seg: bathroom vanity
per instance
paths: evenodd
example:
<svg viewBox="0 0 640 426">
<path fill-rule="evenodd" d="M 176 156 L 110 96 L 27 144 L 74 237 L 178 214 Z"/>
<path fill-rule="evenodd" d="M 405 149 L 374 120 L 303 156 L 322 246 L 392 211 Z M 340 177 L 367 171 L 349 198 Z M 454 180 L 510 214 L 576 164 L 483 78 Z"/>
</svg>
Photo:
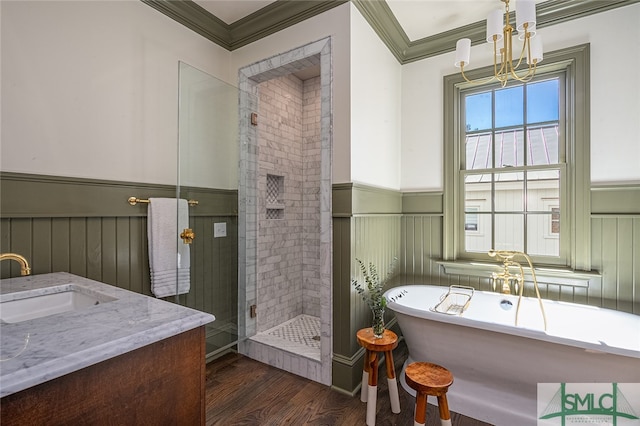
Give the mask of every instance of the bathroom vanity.
<svg viewBox="0 0 640 426">
<path fill-rule="evenodd" d="M 205 423 L 205 399 L 204 392 L 205 370 L 205 325 L 215 319 L 212 315 L 67 273 L 54 273 L 1 280 L 0 285 L 0 416 L 3 425 L 62 424 L 184 424 L 193 425 Z"/>
</svg>

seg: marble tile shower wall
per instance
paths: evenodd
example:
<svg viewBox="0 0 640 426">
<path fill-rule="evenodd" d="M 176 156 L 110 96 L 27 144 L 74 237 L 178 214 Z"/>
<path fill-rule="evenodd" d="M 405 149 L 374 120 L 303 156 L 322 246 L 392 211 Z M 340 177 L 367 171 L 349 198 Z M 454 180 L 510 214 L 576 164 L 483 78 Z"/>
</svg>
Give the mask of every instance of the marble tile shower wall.
<svg viewBox="0 0 640 426">
<path fill-rule="evenodd" d="M 319 278 L 318 266 L 319 250 L 319 166 L 310 174 L 308 183 L 304 170 L 320 164 L 319 131 L 307 129 L 303 119 L 303 82 L 292 74 L 263 82 L 259 86 L 259 131 L 258 144 L 259 148 L 258 175 L 259 200 L 258 256 L 258 310 L 260 317 L 257 332 L 263 331 L 303 313 L 304 285 L 305 279 L 312 288 Z M 283 176 L 282 192 L 278 198 L 285 209 L 281 219 L 269 219 L 266 214 L 267 206 L 266 195 L 267 175 Z M 315 289 L 315 311 L 309 314 L 319 316 L 319 292 Z M 309 94 L 319 97 L 319 90 L 311 89 Z M 318 110 L 315 127 L 319 127 L 319 101 Z M 315 108 L 316 101 L 305 101 Z M 313 261 L 312 265 L 306 265 L 305 259 Z M 308 139 L 311 147 L 305 146 Z M 307 159 L 307 153 L 313 158 Z"/>
<path fill-rule="evenodd" d="M 322 285 L 320 275 L 320 193 L 321 163 L 321 129 L 320 125 L 321 113 L 321 80 L 320 76 L 308 79 L 303 82 L 303 172 L 304 176 L 303 187 L 303 314 L 320 317 L 320 289 Z"/>
</svg>

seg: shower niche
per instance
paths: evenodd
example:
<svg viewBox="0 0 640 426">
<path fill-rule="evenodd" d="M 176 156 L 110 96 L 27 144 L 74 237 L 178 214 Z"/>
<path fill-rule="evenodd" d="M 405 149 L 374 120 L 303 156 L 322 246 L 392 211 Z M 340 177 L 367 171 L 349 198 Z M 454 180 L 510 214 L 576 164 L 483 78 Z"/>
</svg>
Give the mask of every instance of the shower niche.
<svg viewBox="0 0 640 426">
<path fill-rule="evenodd" d="M 283 202 L 284 184 L 284 176 L 280 176 L 272 174 L 267 174 L 266 179 L 266 218 L 270 220 L 279 219 L 284 219 L 284 209 L 285 207 Z"/>
</svg>

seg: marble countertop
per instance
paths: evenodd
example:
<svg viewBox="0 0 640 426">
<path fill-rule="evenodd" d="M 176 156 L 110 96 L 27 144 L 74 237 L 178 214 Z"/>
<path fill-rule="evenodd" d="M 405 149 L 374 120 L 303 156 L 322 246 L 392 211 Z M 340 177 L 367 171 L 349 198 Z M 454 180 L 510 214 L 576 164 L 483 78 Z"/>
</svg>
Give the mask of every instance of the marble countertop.
<svg viewBox="0 0 640 426">
<path fill-rule="evenodd" d="M 118 299 L 79 310 L 65 312 L 15 323 L 0 322 L 0 398 L 161 340 L 204 325 L 215 320 L 213 315 L 67 273 L 55 273 L 7 279 L 0 281 L 0 303 L 19 298 L 18 292 L 34 290 L 44 294 L 52 291 L 52 287 L 67 284 L 73 284 Z"/>
</svg>

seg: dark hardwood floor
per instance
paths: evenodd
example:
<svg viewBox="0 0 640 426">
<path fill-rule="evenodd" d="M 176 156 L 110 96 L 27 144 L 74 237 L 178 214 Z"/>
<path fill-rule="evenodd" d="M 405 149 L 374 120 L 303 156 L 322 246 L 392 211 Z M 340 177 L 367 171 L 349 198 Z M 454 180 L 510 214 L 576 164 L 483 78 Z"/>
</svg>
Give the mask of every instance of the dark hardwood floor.
<svg viewBox="0 0 640 426">
<path fill-rule="evenodd" d="M 359 394 L 353 397 L 343 394 L 323 385 L 261 363 L 237 354 L 228 354 L 206 365 L 206 409 L 207 425 L 319 425 L 365 425 L 366 403 L 361 402 Z M 384 363 L 382 363 L 379 373 L 376 425 L 383 425 L 413 426 L 414 399 L 399 385 L 401 414 L 392 414 L 390 405 Z M 486 426 L 487 424 L 452 412 L 452 426 Z M 427 425 L 440 426 L 440 421 L 434 399 L 429 398 Z M 394 352 L 394 359 L 397 375 L 407 355 L 406 346 L 402 341 Z"/>
</svg>

